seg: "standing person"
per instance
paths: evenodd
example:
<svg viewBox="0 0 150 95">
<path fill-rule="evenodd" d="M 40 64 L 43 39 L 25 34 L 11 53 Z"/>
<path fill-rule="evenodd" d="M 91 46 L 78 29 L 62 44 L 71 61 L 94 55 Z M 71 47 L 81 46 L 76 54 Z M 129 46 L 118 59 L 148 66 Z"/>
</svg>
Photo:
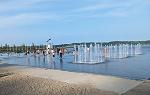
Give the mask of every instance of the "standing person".
<svg viewBox="0 0 150 95">
<path fill-rule="evenodd" d="M 55 52 L 52 48 L 51 52 L 53 57 L 55 57 Z"/>
<path fill-rule="evenodd" d="M 61 48 L 59 52 L 60 58 L 61 59 L 62 59 L 62 55 L 63 55 Z"/>
<path fill-rule="evenodd" d="M 59 55 L 59 53 L 60 49 L 58 47 L 57 49 L 57 55 Z"/>
<path fill-rule="evenodd" d="M 65 50 L 62 46 L 61 50 L 63 55 L 64 55 L 65 51 Z"/>
<path fill-rule="evenodd" d="M 45 55 L 45 50 L 43 50 L 43 54 L 45 57 L 46 53 Z"/>
</svg>

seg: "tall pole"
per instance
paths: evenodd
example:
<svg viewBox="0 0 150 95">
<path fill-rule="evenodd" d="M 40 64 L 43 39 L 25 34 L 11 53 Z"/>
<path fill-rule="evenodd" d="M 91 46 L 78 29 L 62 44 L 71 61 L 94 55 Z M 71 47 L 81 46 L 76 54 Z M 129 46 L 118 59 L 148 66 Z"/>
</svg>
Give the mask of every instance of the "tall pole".
<svg viewBox="0 0 150 95">
<path fill-rule="evenodd" d="M 52 39 L 50 38 L 46 41 L 49 45 L 50 44 L 52 50 L 53 47 L 52 44 Z M 47 42 L 51 41 L 50 43 L 49 43 Z"/>
</svg>

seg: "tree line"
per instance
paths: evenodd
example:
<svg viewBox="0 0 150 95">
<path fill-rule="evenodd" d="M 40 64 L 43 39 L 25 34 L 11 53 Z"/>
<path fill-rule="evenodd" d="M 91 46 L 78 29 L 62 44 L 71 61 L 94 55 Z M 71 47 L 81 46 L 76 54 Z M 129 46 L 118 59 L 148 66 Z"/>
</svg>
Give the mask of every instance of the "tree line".
<svg viewBox="0 0 150 95">
<path fill-rule="evenodd" d="M 37 50 L 45 50 L 46 49 L 46 45 L 37 45 L 33 44 L 29 46 L 30 45 L 26 45 L 24 44 L 17 46 L 19 45 L 13 45 L 11 46 L 7 44 L 3 45 L 1 45 L 0 48 L 0 53 L 12 52 L 17 53 L 29 52 L 33 52 Z"/>
<path fill-rule="evenodd" d="M 35 45 L 33 42 L 32 45 L 28 46 L 30 45 L 24 45 L 26 44 L 19 45 L 21 46 L 15 45 L 11 46 L 7 44 L 3 45 L 0 46 L 0 53 L 13 52 L 17 53 L 21 53 L 29 51 L 29 52 L 33 52 L 37 50 L 45 50 L 46 49 L 46 45 Z M 112 44 L 110 45 L 123 44 L 139 44 L 150 45 L 150 40 L 146 40 L 148 41 L 118 41 L 104 42 L 96 42 L 103 45 L 109 45 Z M 66 44 L 57 45 L 53 45 L 54 48 L 64 47 L 65 49 L 65 47 L 68 48 L 73 48 L 74 45 L 77 44 L 75 45 L 85 44 L 85 43 L 90 45 L 91 43 L 94 44 L 94 42 L 84 42 L 80 43 L 76 43 Z"/>
</svg>

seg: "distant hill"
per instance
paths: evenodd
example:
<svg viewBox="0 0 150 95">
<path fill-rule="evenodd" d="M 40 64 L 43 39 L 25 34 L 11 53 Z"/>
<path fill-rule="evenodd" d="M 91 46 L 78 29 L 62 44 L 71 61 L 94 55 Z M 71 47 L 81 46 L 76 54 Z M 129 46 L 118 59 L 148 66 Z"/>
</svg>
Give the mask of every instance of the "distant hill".
<svg viewBox="0 0 150 95">
<path fill-rule="evenodd" d="M 103 45 L 108 45 L 113 44 L 111 45 L 122 44 L 139 44 L 150 45 L 150 40 L 146 40 L 148 41 L 118 41 L 104 42 L 95 42 Z M 94 42 L 83 42 L 81 43 L 74 43 L 68 44 L 56 45 L 53 46 L 57 47 L 73 47 L 75 45 L 85 44 L 86 43 L 87 45 L 96 43 Z"/>
</svg>

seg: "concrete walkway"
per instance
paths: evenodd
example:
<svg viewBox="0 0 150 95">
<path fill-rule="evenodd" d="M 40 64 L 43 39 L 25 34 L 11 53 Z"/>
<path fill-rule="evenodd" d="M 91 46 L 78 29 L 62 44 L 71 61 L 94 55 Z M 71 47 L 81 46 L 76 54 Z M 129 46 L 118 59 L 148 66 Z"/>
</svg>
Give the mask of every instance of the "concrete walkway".
<svg viewBox="0 0 150 95">
<path fill-rule="evenodd" d="M 127 92 L 121 95 L 150 95 L 150 80 L 147 80 L 145 81 L 141 84 Z"/>
<path fill-rule="evenodd" d="M 50 79 L 57 80 L 63 82 L 78 84 L 83 84 L 92 86 L 101 90 L 108 91 L 112 91 L 116 93 L 121 94 L 126 92 L 132 89 L 141 83 L 143 82 L 141 81 L 131 80 L 127 79 L 119 78 L 111 76 L 99 75 L 90 74 L 84 73 L 78 73 L 65 71 L 55 70 L 48 69 L 36 68 L 27 67 L 19 66 L 12 66 L 8 68 L 17 71 L 15 72 L 20 72 L 31 75 L 37 77 L 45 78 Z"/>
</svg>

